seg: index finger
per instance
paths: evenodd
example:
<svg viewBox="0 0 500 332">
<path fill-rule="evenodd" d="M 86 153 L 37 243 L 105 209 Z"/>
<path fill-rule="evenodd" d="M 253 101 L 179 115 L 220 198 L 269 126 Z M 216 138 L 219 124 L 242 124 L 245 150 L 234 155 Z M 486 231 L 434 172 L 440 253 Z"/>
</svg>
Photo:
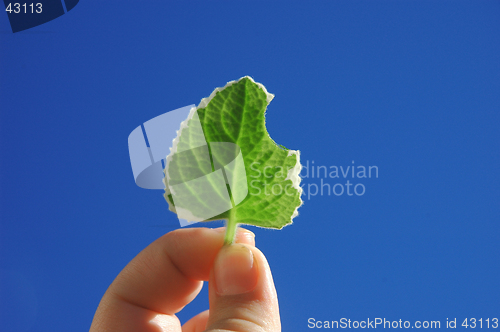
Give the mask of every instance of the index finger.
<svg viewBox="0 0 500 332">
<path fill-rule="evenodd" d="M 134 319 L 134 306 L 141 317 L 147 311 L 169 315 L 173 315 L 194 299 L 201 289 L 203 280 L 208 280 L 214 260 L 223 243 L 224 229 L 191 228 L 189 229 L 180 229 L 166 234 L 155 241 L 137 255 L 122 271 L 108 289 L 101 302 L 95 316 L 93 324 L 101 326 L 109 317 L 120 318 L 124 324 L 123 320 Z M 240 228 L 235 241 L 255 245 L 252 232 Z M 123 317 L 124 312 L 128 313 Z"/>
</svg>

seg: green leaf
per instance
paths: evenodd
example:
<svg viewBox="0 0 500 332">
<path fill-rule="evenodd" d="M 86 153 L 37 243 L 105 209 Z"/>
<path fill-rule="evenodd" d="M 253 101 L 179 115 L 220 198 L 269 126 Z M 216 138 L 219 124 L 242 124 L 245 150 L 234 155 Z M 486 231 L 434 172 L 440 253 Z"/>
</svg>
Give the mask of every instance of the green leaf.
<svg viewBox="0 0 500 332">
<path fill-rule="evenodd" d="M 244 224 L 279 229 L 291 223 L 302 203 L 299 173 L 301 169 L 299 151 L 294 151 L 277 144 L 270 138 L 265 125 L 265 113 L 268 105 L 274 96 L 268 92 L 263 85 L 255 82 L 249 77 L 244 77 L 238 80 L 230 82 L 223 88 L 218 88 L 207 98 L 202 99 L 198 107 L 192 109 L 187 119 L 183 122 L 169 154 L 165 171 L 165 198 L 169 204 L 170 210 L 177 213 L 179 217 L 191 221 L 227 220 L 226 242 L 232 242 L 238 224 Z"/>
</svg>

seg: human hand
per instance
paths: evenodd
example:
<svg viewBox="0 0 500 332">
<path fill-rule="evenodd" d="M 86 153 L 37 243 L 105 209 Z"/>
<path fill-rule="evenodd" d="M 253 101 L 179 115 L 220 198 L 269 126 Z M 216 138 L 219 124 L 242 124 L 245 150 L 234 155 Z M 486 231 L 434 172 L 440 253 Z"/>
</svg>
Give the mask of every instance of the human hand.
<svg viewBox="0 0 500 332">
<path fill-rule="evenodd" d="M 253 233 L 239 227 L 235 244 L 223 247 L 224 229 L 191 228 L 176 230 L 166 234 L 148 246 L 127 265 L 116 278 L 105 293 L 94 316 L 90 332 L 163 332 L 168 331 L 199 332 L 203 331 L 246 332 L 274 332 L 281 331 L 277 296 L 269 266 L 265 257 L 256 247 Z M 180 322 L 175 314 L 194 299 L 202 288 L 203 281 L 209 281 L 209 298 L 210 310 L 205 311 L 192 318 L 181 327 Z"/>
</svg>

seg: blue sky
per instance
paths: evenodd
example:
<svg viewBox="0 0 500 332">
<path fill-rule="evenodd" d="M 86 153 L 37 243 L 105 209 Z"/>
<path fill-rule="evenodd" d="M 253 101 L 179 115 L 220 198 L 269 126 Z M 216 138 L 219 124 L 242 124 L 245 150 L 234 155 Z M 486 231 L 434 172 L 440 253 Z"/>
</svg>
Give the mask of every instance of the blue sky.
<svg viewBox="0 0 500 332">
<path fill-rule="evenodd" d="M 304 178 L 305 188 L 321 185 L 321 180 L 330 184 L 361 183 L 365 189 L 364 195 L 307 195 L 294 224 L 279 231 L 254 228 L 257 244 L 269 260 L 278 292 L 284 332 L 308 330 L 308 319 L 325 320 L 381 318 L 414 321 L 457 319 L 457 326 L 466 318 L 500 318 L 500 240 L 500 168 L 500 3 L 496 1 L 324 1 L 313 2 L 251 1 L 172 2 L 168 1 L 81 1 L 71 12 L 45 24 L 13 35 L 6 14 L 0 14 L 0 279 L 0 318 L 9 331 L 39 331 L 88 330 L 97 304 L 112 280 L 137 253 L 161 235 L 180 226 L 159 191 L 141 189 L 134 184 L 126 138 L 140 124 L 167 111 L 195 103 L 229 81 L 249 74 L 275 95 L 267 111 L 267 127 L 272 139 L 288 148 L 301 151 L 302 163 L 329 166 L 378 166 L 378 178 Z M 208 306 L 206 290 L 178 316 L 184 321 Z"/>
</svg>

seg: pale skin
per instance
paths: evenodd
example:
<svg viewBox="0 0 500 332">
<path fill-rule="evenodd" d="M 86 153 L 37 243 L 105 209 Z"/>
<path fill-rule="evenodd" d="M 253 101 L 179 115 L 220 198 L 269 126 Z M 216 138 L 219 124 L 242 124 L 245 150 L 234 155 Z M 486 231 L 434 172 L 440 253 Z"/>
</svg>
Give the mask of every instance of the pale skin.
<svg viewBox="0 0 500 332">
<path fill-rule="evenodd" d="M 235 243 L 229 246 L 223 246 L 224 229 L 192 228 L 176 230 L 166 234 L 148 246 L 127 265 L 116 278 L 105 293 L 97 309 L 89 332 L 181 332 L 279 332 L 281 328 L 277 296 L 270 269 L 265 256 L 255 246 L 255 235 L 251 232 L 239 227 Z M 180 321 L 175 315 L 196 297 L 202 288 L 203 281 L 208 281 L 210 309 L 200 313 L 181 326 Z"/>
</svg>

